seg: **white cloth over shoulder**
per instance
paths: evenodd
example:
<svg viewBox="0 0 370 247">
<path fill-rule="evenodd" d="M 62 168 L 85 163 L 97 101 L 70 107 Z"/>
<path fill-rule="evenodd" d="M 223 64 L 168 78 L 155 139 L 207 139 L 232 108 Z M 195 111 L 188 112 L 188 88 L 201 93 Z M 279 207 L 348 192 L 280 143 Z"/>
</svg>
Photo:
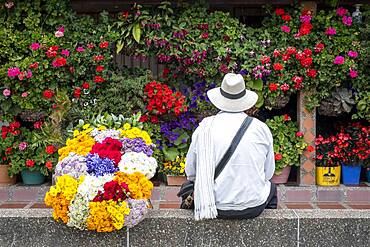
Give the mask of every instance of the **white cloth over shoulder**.
<svg viewBox="0 0 370 247">
<path fill-rule="evenodd" d="M 266 124 L 256 119 L 254 119 L 239 144 L 223 171 L 215 181 L 213 180 L 215 168 L 223 156 L 229 146 L 237 131 L 246 117 L 246 113 L 231 113 L 222 111 L 213 117 L 204 119 L 193 134 L 191 144 L 188 151 L 185 170 L 188 179 L 195 182 L 195 219 L 205 219 L 217 217 L 217 209 L 224 210 L 242 210 L 261 205 L 265 203 L 270 192 L 270 184 L 269 180 L 272 178 L 275 168 L 272 134 Z"/>
</svg>

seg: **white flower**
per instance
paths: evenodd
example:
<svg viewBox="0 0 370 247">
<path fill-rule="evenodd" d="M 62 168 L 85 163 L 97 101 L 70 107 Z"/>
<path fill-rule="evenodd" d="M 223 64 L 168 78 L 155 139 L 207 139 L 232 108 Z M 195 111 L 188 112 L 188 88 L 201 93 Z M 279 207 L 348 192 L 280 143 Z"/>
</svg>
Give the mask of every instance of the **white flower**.
<svg viewBox="0 0 370 247">
<path fill-rule="evenodd" d="M 55 37 L 59 38 L 64 36 L 64 32 L 58 31 L 55 32 Z"/>
<path fill-rule="evenodd" d="M 76 195 L 72 201 L 68 208 L 69 210 L 68 215 L 69 219 L 67 223 L 67 226 L 71 227 L 75 227 L 82 230 L 87 230 L 86 222 L 89 215 L 89 201 L 87 197 L 84 197 L 80 194 L 76 194 Z"/>
<path fill-rule="evenodd" d="M 123 155 L 118 165 L 120 171 L 130 174 L 135 172 L 139 172 L 143 174 L 149 179 L 153 177 L 156 171 L 157 165 L 157 161 L 152 157 L 148 157 L 145 153 L 141 152 L 137 153 L 135 152 L 128 152 Z"/>
<path fill-rule="evenodd" d="M 79 186 L 77 190 L 77 193 L 91 201 L 92 200 L 94 199 L 98 192 L 99 191 L 105 192 L 104 191 L 104 185 L 105 183 L 113 180 L 114 174 L 106 174 L 103 176 L 99 176 L 99 177 L 88 175 L 86 176 L 84 180 Z"/>
<path fill-rule="evenodd" d="M 119 130 L 109 129 L 99 131 L 98 129 L 94 129 L 90 134 L 95 140 L 96 141 L 101 143 L 105 139 L 108 137 L 110 137 L 113 139 L 120 139 L 120 135 L 121 133 Z"/>
</svg>

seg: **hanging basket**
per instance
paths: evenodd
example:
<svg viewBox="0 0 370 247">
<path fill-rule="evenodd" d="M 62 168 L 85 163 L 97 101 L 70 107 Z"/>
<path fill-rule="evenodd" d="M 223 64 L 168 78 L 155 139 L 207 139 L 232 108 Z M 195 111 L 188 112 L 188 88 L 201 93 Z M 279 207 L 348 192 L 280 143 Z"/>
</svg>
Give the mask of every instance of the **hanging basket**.
<svg viewBox="0 0 370 247">
<path fill-rule="evenodd" d="M 23 110 L 18 116 L 22 121 L 27 122 L 34 122 L 39 121 L 44 119 L 45 115 L 43 112 L 39 112 L 34 110 Z"/>
<path fill-rule="evenodd" d="M 350 113 L 355 104 L 351 90 L 349 90 L 345 88 L 336 88 L 331 94 L 331 96 L 321 102 L 317 112 L 321 115 L 327 116 L 331 116 L 335 117 L 341 115 L 345 113 Z"/>
<path fill-rule="evenodd" d="M 283 108 L 289 103 L 291 94 L 286 94 L 284 95 L 280 95 L 275 98 L 273 98 L 267 97 L 265 100 L 265 106 L 268 108 L 279 109 Z"/>
</svg>

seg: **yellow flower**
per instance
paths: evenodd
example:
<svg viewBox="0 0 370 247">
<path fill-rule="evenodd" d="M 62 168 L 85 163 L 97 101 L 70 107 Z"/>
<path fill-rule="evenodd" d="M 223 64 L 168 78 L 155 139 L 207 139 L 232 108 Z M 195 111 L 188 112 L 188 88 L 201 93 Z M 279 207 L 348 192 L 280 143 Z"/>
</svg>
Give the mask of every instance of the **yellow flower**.
<svg viewBox="0 0 370 247">
<path fill-rule="evenodd" d="M 132 126 L 128 123 L 125 123 L 123 126 L 123 127 L 125 130 L 129 130 L 131 127 Z"/>
<path fill-rule="evenodd" d="M 108 128 L 106 127 L 102 125 L 101 124 L 98 128 L 99 131 L 105 130 Z"/>
<path fill-rule="evenodd" d="M 86 130 L 86 129 L 90 127 L 90 124 L 86 124 L 81 127 Z"/>
</svg>

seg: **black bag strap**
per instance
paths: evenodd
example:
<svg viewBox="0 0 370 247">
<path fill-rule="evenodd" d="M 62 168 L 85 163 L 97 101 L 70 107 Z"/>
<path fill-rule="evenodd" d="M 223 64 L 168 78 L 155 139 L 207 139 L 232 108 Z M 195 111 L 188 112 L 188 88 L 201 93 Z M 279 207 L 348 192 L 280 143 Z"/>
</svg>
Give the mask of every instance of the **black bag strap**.
<svg viewBox="0 0 370 247">
<path fill-rule="evenodd" d="M 247 116 L 243 122 L 241 126 L 234 137 L 229 147 L 225 153 L 223 157 L 218 164 L 215 170 L 214 180 L 215 179 L 216 181 L 216 179 L 220 174 L 223 170 L 226 164 L 227 164 L 237 147 L 240 142 L 241 139 L 246 131 L 250 125 L 253 119 L 252 117 Z"/>
</svg>

